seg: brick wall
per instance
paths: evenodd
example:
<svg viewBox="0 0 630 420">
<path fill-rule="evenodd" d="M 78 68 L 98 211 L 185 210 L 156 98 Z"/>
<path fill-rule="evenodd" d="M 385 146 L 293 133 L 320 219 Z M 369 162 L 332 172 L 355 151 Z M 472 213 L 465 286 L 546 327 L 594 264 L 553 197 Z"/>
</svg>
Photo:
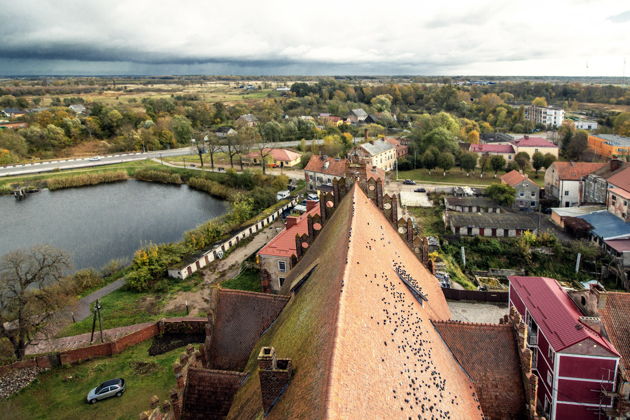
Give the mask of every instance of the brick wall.
<svg viewBox="0 0 630 420">
<path fill-rule="evenodd" d="M 196 419 L 222 419 L 228 414 L 235 394 L 238 390 L 242 382 L 246 377 L 246 373 L 193 368 L 189 368 L 186 386 L 184 391 L 183 408 L 181 419 L 185 420 Z"/>
<path fill-rule="evenodd" d="M 508 303 L 509 292 L 487 292 L 472 290 L 463 290 L 444 288 L 442 290 L 446 299 L 459 300 L 466 300 L 488 302 L 493 302 Z"/>
</svg>

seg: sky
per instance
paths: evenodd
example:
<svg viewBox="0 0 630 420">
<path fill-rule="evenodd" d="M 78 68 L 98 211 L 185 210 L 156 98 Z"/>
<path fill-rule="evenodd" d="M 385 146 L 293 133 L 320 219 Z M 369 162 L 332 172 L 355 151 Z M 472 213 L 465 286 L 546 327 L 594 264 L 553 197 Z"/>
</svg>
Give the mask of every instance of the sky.
<svg viewBox="0 0 630 420">
<path fill-rule="evenodd" d="M 440 75 L 621 76 L 630 74 L 630 0 L 443 0 L 371 1 L 229 0 L 100 0 L 0 0 L 0 75 L 171 75 L 194 74 L 223 75 Z"/>
</svg>

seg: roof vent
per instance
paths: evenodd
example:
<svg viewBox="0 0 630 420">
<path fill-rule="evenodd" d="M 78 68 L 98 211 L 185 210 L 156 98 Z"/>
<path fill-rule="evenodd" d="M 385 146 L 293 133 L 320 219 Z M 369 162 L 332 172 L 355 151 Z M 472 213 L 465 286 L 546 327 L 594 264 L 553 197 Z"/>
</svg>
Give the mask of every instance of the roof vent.
<svg viewBox="0 0 630 420">
<path fill-rule="evenodd" d="M 575 325 L 576 330 L 580 330 L 584 328 L 585 327 L 581 324 L 579 323 Z"/>
</svg>

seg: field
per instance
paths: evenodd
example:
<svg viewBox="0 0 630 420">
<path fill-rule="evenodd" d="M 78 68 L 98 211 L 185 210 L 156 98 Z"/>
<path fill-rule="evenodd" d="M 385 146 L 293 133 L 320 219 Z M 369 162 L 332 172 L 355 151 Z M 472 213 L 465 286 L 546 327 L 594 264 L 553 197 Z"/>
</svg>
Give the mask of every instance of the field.
<svg viewBox="0 0 630 420">
<path fill-rule="evenodd" d="M 406 171 L 399 171 L 398 179 L 410 179 L 424 183 L 435 184 L 464 185 L 471 185 L 486 186 L 495 183 L 500 183 L 500 178 L 504 173 L 500 171 L 495 179 L 492 171 L 486 172 L 481 179 L 480 172 L 476 171 L 467 176 L 465 172 L 458 169 L 452 169 L 444 176 L 442 170 L 436 169 L 430 172 L 426 169 L 417 169 Z M 544 186 L 544 173 L 540 171 L 537 178 L 533 171 L 528 172 L 530 178 L 540 186 Z"/>
<path fill-rule="evenodd" d="M 148 340 L 130 348 L 120 354 L 107 358 L 101 358 L 73 366 L 54 369 L 41 374 L 35 382 L 11 398 L 0 403 L 0 419 L 92 419 L 137 419 L 141 412 L 149 409 L 149 399 L 156 394 L 161 401 L 167 398 L 171 389 L 175 386 L 175 377 L 171 367 L 184 348 L 177 349 L 158 356 L 149 356 L 147 351 L 152 342 Z M 126 391 L 121 398 L 114 397 L 91 405 L 86 403 L 85 399 L 89 390 L 106 380 L 121 377 L 126 380 Z"/>
</svg>

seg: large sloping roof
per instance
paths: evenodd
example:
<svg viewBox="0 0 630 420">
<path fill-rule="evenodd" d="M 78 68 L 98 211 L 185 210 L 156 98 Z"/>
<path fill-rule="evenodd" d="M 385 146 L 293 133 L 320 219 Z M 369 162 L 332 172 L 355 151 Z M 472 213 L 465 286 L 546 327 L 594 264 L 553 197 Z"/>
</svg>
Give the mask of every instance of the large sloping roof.
<svg viewBox="0 0 630 420">
<path fill-rule="evenodd" d="M 630 191 L 630 166 L 621 171 L 616 173 L 608 179 L 608 182 L 619 188 L 621 188 L 627 191 Z"/>
<path fill-rule="evenodd" d="M 229 418 L 254 418 L 261 413 L 256 356 L 262 346 L 273 346 L 278 356 L 292 359 L 295 374 L 285 391 L 267 417 L 271 419 L 299 419 L 412 418 L 437 416 L 443 418 L 481 418 L 482 414 L 471 380 L 459 365 L 429 320 L 447 320 L 450 312 L 438 283 L 420 262 L 381 213 L 356 185 L 342 201 L 309 250 L 287 278 L 286 287 L 293 284 L 295 294 L 276 321 L 253 350 L 248 365 L 248 371 L 252 373 L 235 398 Z M 420 304 L 405 282 L 412 285 L 428 299 Z"/>
<path fill-rule="evenodd" d="M 605 338 L 580 322 L 580 319 L 583 315 L 568 295 L 561 287 L 555 279 L 543 277 L 512 276 L 508 277 L 511 286 L 518 296 L 524 303 L 527 309 L 555 351 L 559 351 L 590 338 L 615 356 L 617 353 L 615 347 Z"/>
<path fill-rule="evenodd" d="M 546 139 L 539 137 L 525 137 L 518 139 L 514 140 L 513 143 L 518 147 L 542 147 L 557 148 L 558 146 L 551 142 Z"/>
<path fill-rule="evenodd" d="M 528 178 L 518 171 L 517 170 L 513 170 L 501 176 L 501 181 L 508 185 L 514 187 L 522 182 Z"/>
<path fill-rule="evenodd" d="M 389 142 L 382 140 L 375 140 L 377 141 L 372 141 L 361 144 L 360 147 L 370 154 L 372 156 L 374 156 L 392 149 L 396 147 Z"/>
<path fill-rule="evenodd" d="M 470 152 L 481 153 L 515 153 L 513 146 L 510 144 L 470 144 Z"/>
<path fill-rule="evenodd" d="M 585 176 L 599 169 L 605 165 L 605 163 L 587 162 L 567 162 L 555 161 L 552 165 L 558 173 L 558 178 L 561 180 L 581 180 Z"/>
<path fill-rule="evenodd" d="M 609 239 L 622 238 L 627 236 L 630 237 L 630 222 L 625 222 L 608 211 L 597 211 L 585 215 L 577 216 L 587 221 L 593 228 L 592 233 L 599 237 L 603 238 L 605 240 Z"/>
<path fill-rule="evenodd" d="M 344 176 L 349 162 L 345 159 L 340 159 L 318 155 L 313 155 L 304 169 L 304 171 L 308 171 L 320 173 L 333 176 L 342 177 Z"/>
<path fill-rule="evenodd" d="M 296 224 L 287 229 L 284 229 L 262 248 L 258 252 L 259 255 L 265 255 L 282 257 L 286 257 L 290 258 L 292 255 L 296 255 L 296 235 L 302 235 L 308 233 L 308 216 L 314 216 L 320 214 L 320 206 L 316 204 L 316 206 L 299 216 L 297 216 Z"/>
<path fill-rule="evenodd" d="M 619 351 L 622 357 L 621 364 L 627 375 L 630 375 L 630 293 L 612 292 L 607 292 L 605 295 L 606 301 L 603 308 L 599 310 L 599 314 L 607 335 L 610 340 Z"/>
<path fill-rule="evenodd" d="M 484 415 L 490 418 L 519 418 L 525 412 L 525 393 L 521 376 L 521 366 L 513 327 L 508 324 L 482 324 L 464 323 L 456 321 L 435 321 L 434 325 L 458 361 L 474 381 Z"/>
</svg>

